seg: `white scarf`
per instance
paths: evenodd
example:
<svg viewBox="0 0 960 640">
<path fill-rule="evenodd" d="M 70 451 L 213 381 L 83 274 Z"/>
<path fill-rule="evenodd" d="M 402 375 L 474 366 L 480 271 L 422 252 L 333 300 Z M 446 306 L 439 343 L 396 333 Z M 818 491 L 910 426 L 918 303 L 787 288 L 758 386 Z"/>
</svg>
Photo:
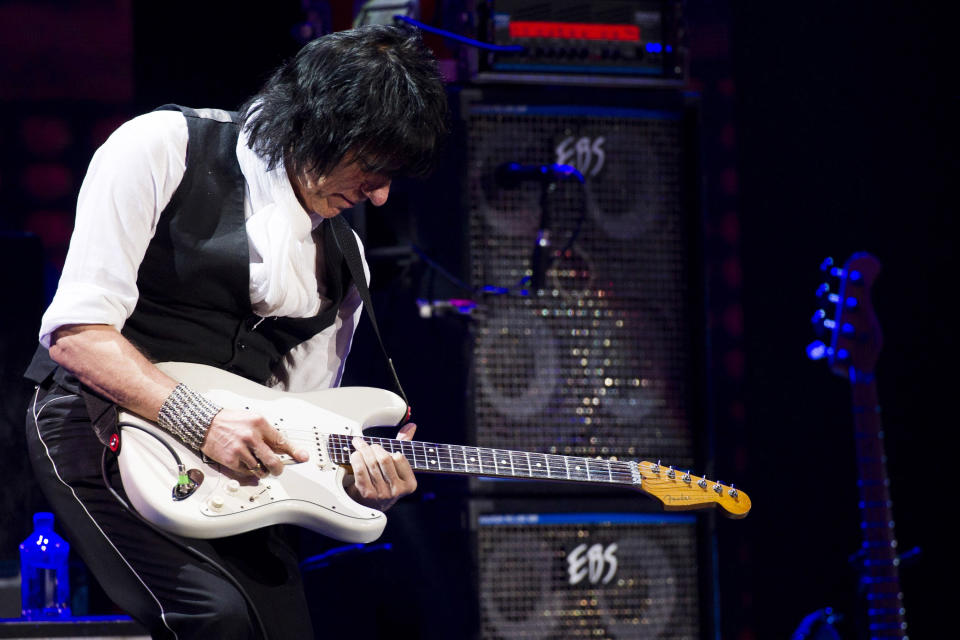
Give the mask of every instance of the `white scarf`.
<svg viewBox="0 0 960 640">
<path fill-rule="evenodd" d="M 309 317 L 319 314 L 323 301 L 318 290 L 317 272 L 317 248 L 311 231 L 323 220 L 318 216 L 310 216 L 298 201 L 282 164 L 270 171 L 266 171 L 266 163 L 247 147 L 247 135 L 241 130 L 236 151 L 239 164 L 247 185 L 246 228 L 251 250 L 250 277 L 250 296 L 254 311 L 261 316 Z"/>
</svg>

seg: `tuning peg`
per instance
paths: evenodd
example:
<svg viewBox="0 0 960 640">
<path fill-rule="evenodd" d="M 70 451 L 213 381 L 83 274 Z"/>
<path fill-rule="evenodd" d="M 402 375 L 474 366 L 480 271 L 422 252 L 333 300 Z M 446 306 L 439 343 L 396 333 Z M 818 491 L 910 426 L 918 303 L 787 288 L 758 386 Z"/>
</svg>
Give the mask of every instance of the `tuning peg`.
<svg viewBox="0 0 960 640">
<path fill-rule="evenodd" d="M 833 304 L 835 305 L 840 303 L 840 295 L 831 292 L 830 287 L 828 283 L 822 283 L 816 291 L 816 297 L 825 303 Z"/>
<path fill-rule="evenodd" d="M 823 336 L 826 331 L 833 331 L 836 326 L 836 321 L 828 317 L 826 311 L 822 309 L 818 309 L 813 315 L 811 319 L 811 324 L 813 324 L 815 333 L 819 336 Z"/>
<path fill-rule="evenodd" d="M 835 263 L 832 257 L 828 257 L 820 264 L 820 270 L 826 274 L 833 277 L 844 278 L 844 268 L 835 266 Z"/>
<path fill-rule="evenodd" d="M 808 345 L 806 349 L 807 357 L 812 360 L 819 360 L 828 356 L 830 352 L 830 348 L 821 340 L 816 340 Z"/>
<path fill-rule="evenodd" d="M 825 331 L 823 322 L 828 318 L 825 309 L 817 309 L 812 316 L 810 321 L 813 326 L 815 334 L 819 336 L 824 336 Z"/>
</svg>

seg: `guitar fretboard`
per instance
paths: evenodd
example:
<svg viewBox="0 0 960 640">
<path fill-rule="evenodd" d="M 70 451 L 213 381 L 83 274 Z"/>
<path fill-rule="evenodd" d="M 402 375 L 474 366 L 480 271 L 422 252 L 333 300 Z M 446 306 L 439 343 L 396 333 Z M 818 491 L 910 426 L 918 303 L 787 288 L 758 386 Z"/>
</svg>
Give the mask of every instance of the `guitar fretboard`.
<svg viewBox="0 0 960 640">
<path fill-rule="evenodd" d="M 621 461 L 478 447 L 401 440 L 363 436 L 363 440 L 371 444 L 378 444 L 391 453 L 401 453 L 409 462 L 415 471 L 434 472 L 499 477 L 584 482 L 603 484 L 634 485 L 639 483 L 633 463 Z M 348 464 L 350 456 L 354 449 L 351 435 L 331 434 L 326 438 L 330 460 L 338 464 Z"/>
<path fill-rule="evenodd" d="M 906 638 L 905 613 L 899 579 L 899 560 L 893 520 L 876 385 L 872 375 L 864 376 L 859 381 L 854 377 L 852 389 L 857 459 L 860 479 L 859 486 L 863 538 L 863 586 L 868 599 L 868 614 L 871 637 Z"/>
</svg>

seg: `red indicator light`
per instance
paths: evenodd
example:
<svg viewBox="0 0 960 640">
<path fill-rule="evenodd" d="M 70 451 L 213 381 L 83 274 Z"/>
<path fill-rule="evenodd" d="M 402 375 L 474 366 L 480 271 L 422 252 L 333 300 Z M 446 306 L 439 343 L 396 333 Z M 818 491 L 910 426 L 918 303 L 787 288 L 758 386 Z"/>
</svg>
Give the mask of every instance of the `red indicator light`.
<svg viewBox="0 0 960 640">
<path fill-rule="evenodd" d="M 637 25 L 621 24 L 601 24 L 533 21 L 514 21 L 509 24 L 510 38 L 549 38 L 571 40 L 639 41 L 640 41 L 640 29 Z"/>
</svg>

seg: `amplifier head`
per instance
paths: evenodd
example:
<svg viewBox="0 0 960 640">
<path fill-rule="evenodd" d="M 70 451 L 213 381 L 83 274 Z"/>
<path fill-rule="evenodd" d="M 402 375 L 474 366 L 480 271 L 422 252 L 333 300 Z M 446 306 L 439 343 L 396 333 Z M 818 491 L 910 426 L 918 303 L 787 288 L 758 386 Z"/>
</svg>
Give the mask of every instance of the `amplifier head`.
<svg viewBox="0 0 960 640">
<path fill-rule="evenodd" d="M 626 85 L 682 85 L 686 74 L 686 51 L 681 2 L 653 0 L 605 0 L 590 2 L 575 0 L 554 0 L 548 3 L 535 0 L 494 0 L 480 5 L 479 17 L 480 37 L 496 48 L 480 54 L 477 81 Z"/>
</svg>

